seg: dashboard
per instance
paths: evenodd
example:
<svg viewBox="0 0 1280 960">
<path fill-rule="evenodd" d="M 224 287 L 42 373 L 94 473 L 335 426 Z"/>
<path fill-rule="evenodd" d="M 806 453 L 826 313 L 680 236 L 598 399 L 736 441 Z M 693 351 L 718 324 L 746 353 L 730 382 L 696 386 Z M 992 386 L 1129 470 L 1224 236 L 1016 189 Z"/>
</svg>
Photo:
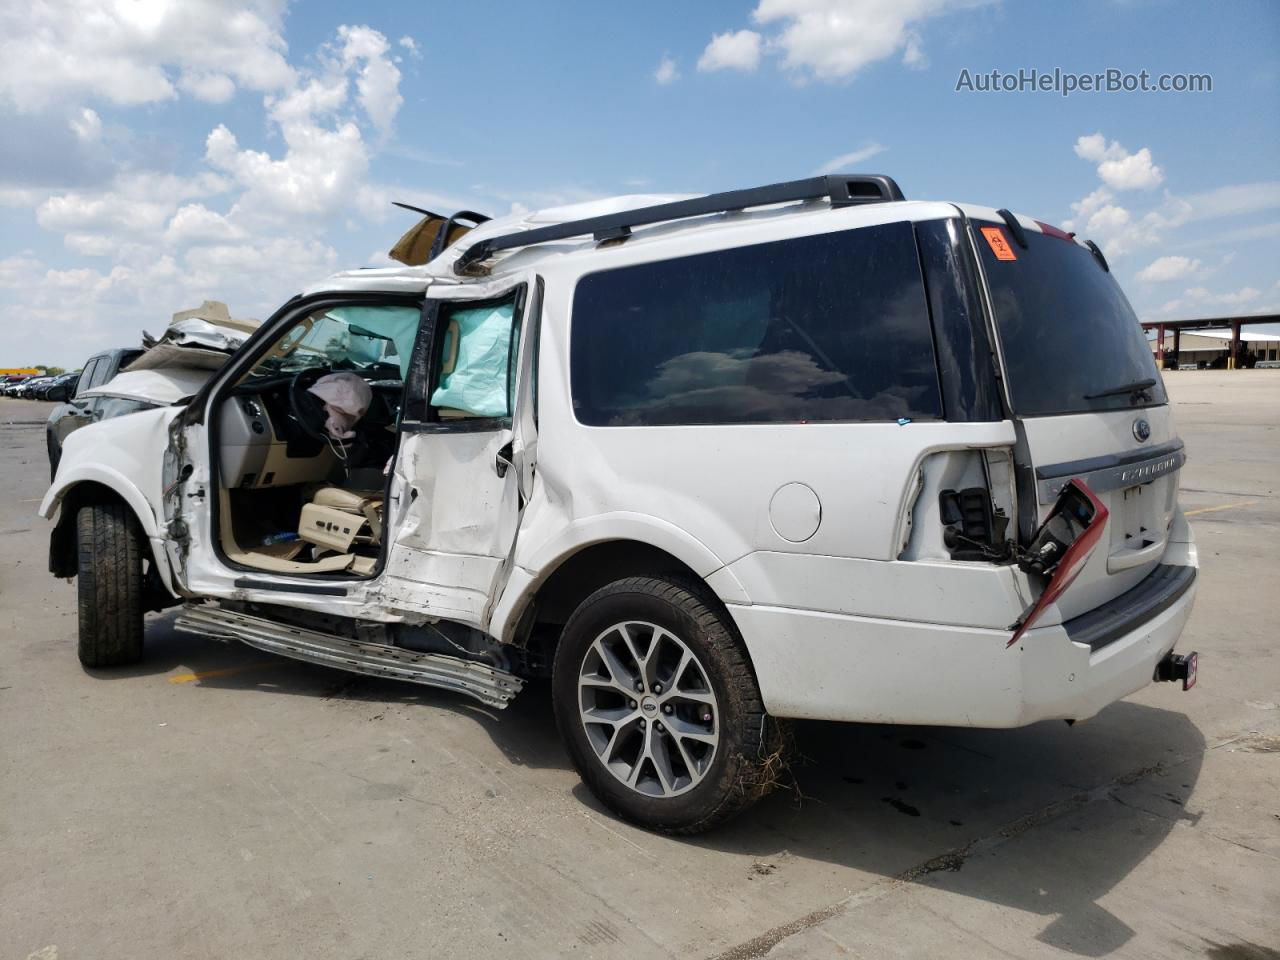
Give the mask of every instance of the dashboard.
<svg viewBox="0 0 1280 960">
<path fill-rule="evenodd" d="M 293 375 L 251 379 L 235 388 L 223 403 L 218 415 L 218 439 L 220 454 L 220 473 L 224 487 L 244 489 L 262 489 L 326 480 L 336 465 L 337 457 L 329 445 L 303 431 L 293 416 L 289 394 Z M 356 426 L 357 431 L 369 438 L 394 438 L 398 423 L 404 384 L 399 380 L 370 380 L 372 398 L 369 410 Z"/>
</svg>

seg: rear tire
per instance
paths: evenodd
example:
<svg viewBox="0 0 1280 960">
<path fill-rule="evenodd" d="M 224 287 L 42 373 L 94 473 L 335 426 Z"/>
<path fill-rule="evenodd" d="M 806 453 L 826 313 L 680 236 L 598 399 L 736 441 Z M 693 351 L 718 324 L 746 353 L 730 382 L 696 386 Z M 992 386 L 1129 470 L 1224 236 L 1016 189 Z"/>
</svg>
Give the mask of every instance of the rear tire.
<svg viewBox="0 0 1280 960">
<path fill-rule="evenodd" d="M 732 623 L 700 586 L 647 577 L 634 577 L 608 584 L 587 598 L 569 618 L 554 657 L 552 687 L 557 726 L 581 779 L 599 800 L 620 817 L 646 828 L 673 834 L 696 834 L 724 823 L 768 792 L 785 768 L 782 729 L 765 711 L 751 666 Z"/>
<path fill-rule="evenodd" d="M 123 503 L 85 505 L 77 514 L 78 582 L 78 653 L 81 664 L 90 668 L 120 666 L 138 663 L 143 653 L 143 548 L 140 531 L 130 509 Z"/>
</svg>

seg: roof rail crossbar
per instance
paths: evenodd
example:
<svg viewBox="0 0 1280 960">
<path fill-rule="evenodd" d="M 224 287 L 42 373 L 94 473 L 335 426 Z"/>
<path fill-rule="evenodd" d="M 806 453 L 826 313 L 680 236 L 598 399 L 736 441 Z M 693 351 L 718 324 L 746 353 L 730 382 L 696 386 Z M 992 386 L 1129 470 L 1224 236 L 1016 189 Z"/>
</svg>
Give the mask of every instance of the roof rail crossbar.
<svg viewBox="0 0 1280 960">
<path fill-rule="evenodd" d="M 880 175 L 828 175 L 746 189 L 719 193 L 547 226 L 479 240 L 463 251 L 453 267 L 459 273 L 499 251 L 588 235 L 602 240 L 626 237 L 634 227 L 761 206 L 829 197 L 833 207 L 877 202 L 900 201 L 905 199 L 897 183 L 891 177 Z"/>
</svg>

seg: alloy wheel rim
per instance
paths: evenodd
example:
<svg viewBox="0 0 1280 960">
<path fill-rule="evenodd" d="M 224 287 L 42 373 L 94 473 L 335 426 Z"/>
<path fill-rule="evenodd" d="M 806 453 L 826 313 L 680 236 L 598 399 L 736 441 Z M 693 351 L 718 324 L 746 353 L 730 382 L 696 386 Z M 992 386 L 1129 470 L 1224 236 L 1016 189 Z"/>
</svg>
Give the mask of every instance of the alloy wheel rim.
<svg viewBox="0 0 1280 960">
<path fill-rule="evenodd" d="M 583 657 L 578 680 L 578 703 L 584 731 L 597 759 L 618 780 L 637 793 L 654 798 L 672 798 L 695 788 L 711 769 L 719 744 L 719 708 L 705 668 L 692 649 L 671 631 L 647 621 L 624 621 L 611 626 L 597 636 Z"/>
</svg>

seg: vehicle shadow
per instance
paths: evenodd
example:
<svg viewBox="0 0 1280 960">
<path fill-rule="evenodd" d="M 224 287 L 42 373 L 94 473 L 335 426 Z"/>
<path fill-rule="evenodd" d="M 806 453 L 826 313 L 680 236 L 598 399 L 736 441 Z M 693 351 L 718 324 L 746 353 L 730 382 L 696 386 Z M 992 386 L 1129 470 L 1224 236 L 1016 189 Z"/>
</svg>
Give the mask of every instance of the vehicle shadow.
<svg viewBox="0 0 1280 960">
<path fill-rule="evenodd" d="M 1050 918 L 1038 940 L 1080 956 L 1104 956 L 1126 944 L 1135 932 L 1098 902 L 1160 845 L 1179 820 L 1198 820 L 1185 806 L 1197 782 L 1206 746 L 1202 733 L 1183 713 L 1120 701 L 1090 721 L 1070 727 L 1055 720 L 1012 731 L 809 723 L 798 724 L 796 745 L 799 757 L 790 789 L 778 790 L 737 822 L 693 842 L 708 848 L 768 859 L 781 855 L 803 856 L 919 883 Z M 1140 782 L 1152 812 L 1122 808 L 1125 787 Z M 988 853 L 1026 834 L 1028 838 L 995 866 L 981 862 Z M 1058 835 L 1050 842 L 1035 828 L 1059 819 Z M 1069 830 L 1073 841 L 1063 844 L 1060 830 Z"/>
<path fill-rule="evenodd" d="M 740 818 L 707 835 L 671 841 L 750 858 L 768 870 L 791 859 L 818 861 L 884 877 L 929 885 L 1048 918 L 1039 940 L 1079 956 L 1103 956 L 1123 946 L 1135 933 L 1098 902 L 1162 843 L 1178 821 L 1196 819 L 1184 807 L 1199 777 L 1206 741 L 1185 714 L 1123 701 L 1073 728 L 1055 720 L 1012 731 L 801 722 L 795 725 L 795 760 L 779 788 Z M 547 683 L 533 683 L 504 711 L 496 711 L 449 692 L 351 674 L 273 656 L 245 646 L 175 634 L 169 614 L 148 622 L 146 661 L 124 673 L 166 673 L 181 665 L 197 675 L 198 686 L 351 701 L 429 706 L 470 716 L 512 763 L 534 768 L 570 769 L 555 727 Z M 1060 817 L 1078 836 L 1069 853 L 1046 845 L 1042 855 L 1011 858 L 997 869 L 978 869 L 973 862 L 999 846 Z M 1137 780 L 1157 795 L 1160 808 L 1131 828 L 1117 829 L 1118 793 Z M 611 816 L 580 783 L 572 791 L 581 802 L 603 817 Z"/>
</svg>

